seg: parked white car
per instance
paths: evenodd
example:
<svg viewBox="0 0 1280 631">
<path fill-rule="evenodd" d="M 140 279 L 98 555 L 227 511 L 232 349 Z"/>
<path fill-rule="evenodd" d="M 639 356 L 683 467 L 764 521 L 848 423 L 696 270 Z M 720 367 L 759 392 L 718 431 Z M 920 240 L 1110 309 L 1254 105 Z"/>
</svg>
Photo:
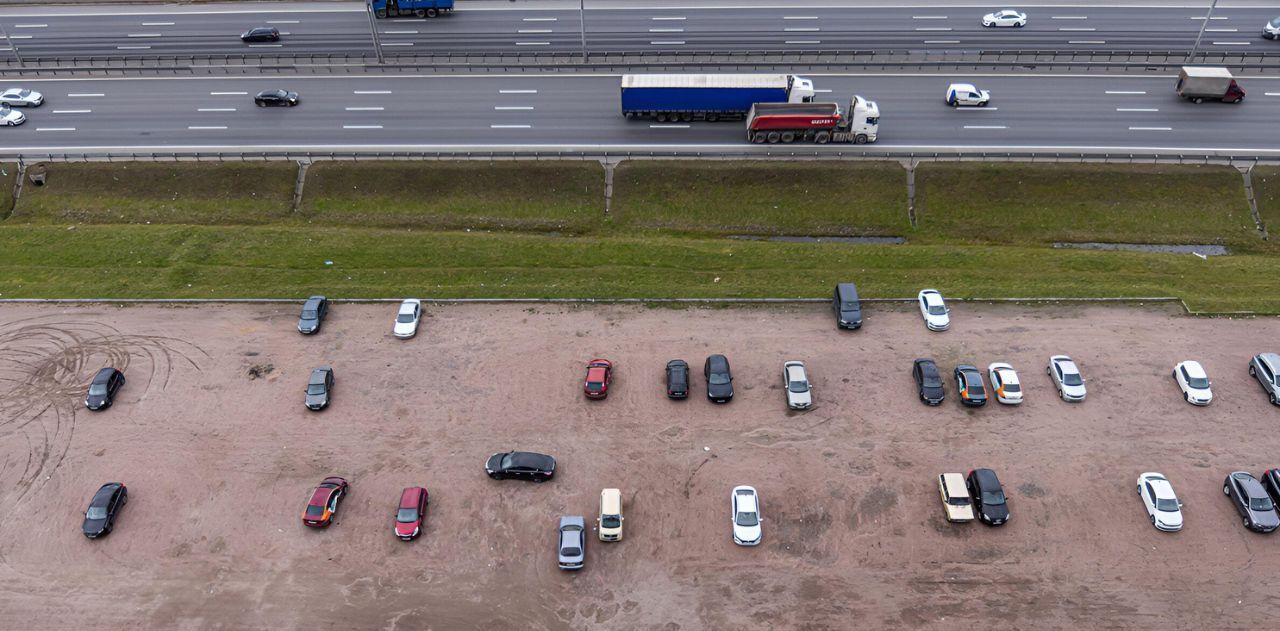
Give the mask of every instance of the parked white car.
<svg viewBox="0 0 1280 631">
<path fill-rule="evenodd" d="M 1016 405 L 1022 403 L 1023 395 L 1018 375 L 1011 365 L 1007 363 L 991 363 L 988 368 L 988 377 L 999 403 L 1011 405 Z"/>
<path fill-rule="evenodd" d="M 942 296 L 936 289 L 923 289 L 918 294 L 918 305 L 929 331 L 945 331 L 950 327 L 949 310 L 946 306 Z"/>
<path fill-rule="evenodd" d="M 1022 27 L 1026 25 L 1027 21 L 1027 14 L 1011 9 L 1007 9 L 987 14 L 982 19 L 982 25 L 985 27 Z"/>
<path fill-rule="evenodd" d="M 7 105 L 0 104 L 0 124 L 7 126 L 16 126 L 25 122 L 26 118 L 25 114 Z"/>
<path fill-rule="evenodd" d="M 1206 373 L 1200 364 L 1195 361 L 1187 360 L 1176 365 L 1172 375 L 1182 392 L 1185 400 L 1189 403 L 1199 406 L 1205 406 L 1211 403 L 1213 396 L 1211 390 L 1211 383 Z"/>
<path fill-rule="evenodd" d="M 808 409 L 812 404 L 811 385 L 808 379 L 804 363 L 800 361 L 786 361 L 783 368 L 783 379 L 786 392 L 788 408 L 795 410 Z"/>
<path fill-rule="evenodd" d="M 401 304 L 399 308 L 393 329 L 393 335 L 398 338 L 411 338 L 416 334 L 421 314 L 421 304 L 419 299 L 406 299 Z"/>
<path fill-rule="evenodd" d="M 1085 381 L 1076 365 L 1069 356 L 1062 355 L 1050 356 L 1048 368 L 1046 370 L 1055 384 L 1060 396 L 1064 401 L 1077 402 L 1084 401 L 1086 396 Z"/>
<path fill-rule="evenodd" d="M 754 546 L 759 544 L 762 538 L 760 507 L 757 492 L 752 486 L 743 486 L 733 487 L 732 494 L 733 526 L 733 539 L 736 544 L 744 546 Z"/>
<path fill-rule="evenodd" d="M 952 107 L 969 106 L 985 107 L 989 104 L 991 96 L 989 91 L 978 89 L 975 85 L 966 83 L 952 83 L 948 88 L 946 93 L 945 102 Z"/>
<path fill-rule="evenodd" d="M 1180 510 L 1183 505 L 1177 498 L 1169 481 L 1162 474 L 1154 472 L 1147 472 L 1140 475 L 1137 481 L 1137 489 L 1147 511 L 1153 527 L 1163 531 L 1173 532 L 1181 530 L 1183 523 L 1183 517 Z"/>
</svg>

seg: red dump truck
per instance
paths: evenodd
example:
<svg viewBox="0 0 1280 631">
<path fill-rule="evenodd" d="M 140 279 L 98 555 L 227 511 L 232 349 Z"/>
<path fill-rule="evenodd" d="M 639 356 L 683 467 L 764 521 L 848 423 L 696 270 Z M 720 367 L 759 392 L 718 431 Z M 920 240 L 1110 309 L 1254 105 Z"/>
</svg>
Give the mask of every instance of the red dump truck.
<svg viewBox="0 0 1280 631">
<path fill-rule="evenodd" d="M 842 112 L 838 103 L 758 103 L 753 105 L 747 117 L 747 139 L 755 144 L 776 143 L 811 142 L 824 145 L 831 142 L 864 144 L 877 139 L 879 112 L 877 104 L 854 95 L 846 112 Z"/>
</svg>

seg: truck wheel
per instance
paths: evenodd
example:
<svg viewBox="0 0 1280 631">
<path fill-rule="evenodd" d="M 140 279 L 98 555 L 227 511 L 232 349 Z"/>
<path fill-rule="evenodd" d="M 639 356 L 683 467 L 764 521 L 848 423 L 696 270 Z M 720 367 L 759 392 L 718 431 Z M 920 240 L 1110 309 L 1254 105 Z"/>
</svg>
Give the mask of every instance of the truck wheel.
<svg viewBox="0 0 1280 631">
<path fill-rule="evenodd" d="M 414 11 L 414 15 L 419 18 L 423 18 L 426 17 L 426 11 L 421 9 L 419 9 Z"/>
<path fill-rule="evenodd" d="M 718 114 L 710 113 L 705 116 L 706 121 L 711 122 L 717 122 L 719 118 Z"/>
<path fill-rule="evenodd" d="M 666 114 L 661 112 L 654 114 L 654 119 L 659 122 L 666 122 Z"/>
<path fill-rule="evenodd" d="M 1234 100 L 1230 102 L 1233 104 L 1237 104 L 1240 103 L 1243 99 L 1243 97 L 1239 97 Z"/>
<path fill-rule="evenodd" d="M 755 132 L 751 137 L 752 142 L 756 144 L 761 144 L 765 143 L 766 139 L 766 134 L 763 132 Z"/>
<path fill-rule="evenodd" d="M 1203 98 L 1201 97 L 1194 97 L 1190 100 L 1194 103 L 1199 104 L 1203 102 Z"/>
<path fill-rule="evenodd" d="M 377 18 L 386 18 L 387 16 L 387 11 L 384 9 L 380 9 L 374 12 Z"/>
<path fill-rule="evenodd" d="M 868 136 L 864 134 L 857 134 L 855 137 L 855 144 L 866 144 L 868 140 Z"/>
<path fill-rule="evenodd" d="M 795 134 L 792 132 L 782 132 L 780 139 L 782 143 L 790 143 L 794 142 L 795 138 Z"/>
<path fill-rule="evenodd" d="M 426 17 L 430 18 L 434 18 L 438 16 L 438 9 L 432 8 L 426 10 Z"/>
<path fill-rule="evenodd" d="M 814 140 L 818 144 L 826 144 L 830 141 L 831 137 L 830 133 L 825 131 L 821 131 L 816 134 Z"/>
<path fill-rule="evenodd" d="M 693 114 L 690 112 L 686 112 L 680 115 L 680 120 L 683 122 L 692 122 L 693 118 Z"/>
<path fill-rule="evenodd" d="M 767 136 L 767 141 L 771 144 L 775 144 L 779 142 L 780 136 L 779 132 L 769 132 Z"/>
</svg>

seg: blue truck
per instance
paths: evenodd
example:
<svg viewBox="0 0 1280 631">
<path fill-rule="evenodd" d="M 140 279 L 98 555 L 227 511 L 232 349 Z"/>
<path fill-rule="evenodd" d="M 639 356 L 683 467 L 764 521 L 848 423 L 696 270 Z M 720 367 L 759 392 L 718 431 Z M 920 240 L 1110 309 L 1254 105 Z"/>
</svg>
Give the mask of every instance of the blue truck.
<svg viewBox="0 0 1280 631">
<path fill-rule="evenodd" d="M 756 103 L 810 103 L 816 94 L 811 79 L 792 75 L 771 74 L 638 74 L 621 76 L 621 105 L 624 116 L 630 119 L 653 119 L 658 121 L 727 120 L 742 120 Z"/>
<path fill-rule="evenodd" d="M 455 4 L 454 0 L 372 0 L 371 2 L 376 18 L 412 16 L 423 18 L 433 18 L 445 13 L 452 13 Z"/>
</svg>

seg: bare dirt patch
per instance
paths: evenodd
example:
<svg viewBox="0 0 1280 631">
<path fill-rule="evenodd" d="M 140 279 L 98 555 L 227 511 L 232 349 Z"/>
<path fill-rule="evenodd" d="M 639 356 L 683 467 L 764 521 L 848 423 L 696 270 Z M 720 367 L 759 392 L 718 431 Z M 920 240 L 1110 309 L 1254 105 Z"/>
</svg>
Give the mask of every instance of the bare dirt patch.
<svg viewBox="0 0 1280 631">
<path fill-rule="evenodd" d="M 1280 559 L 1276 538 L 1246 532 L 1219 491 L 1226 472 L 1278 466 L 1277 410 L 1246 375 L 1246 360 L 1280 337 L 1280 319 L 1192 319 L 1163 308 L 954 306 L 951 332 L 928 334 L 916 312 L 869 304 L 863 331 L 837 332 L 824 305 L 679 310 L 613 306 L 430 306 L 419 338 L 403 342 L 389 335 L 395 305 L 336 305 L 317 336 L 302 337 L 293 329 L 298 307 L 262 305 L 175 307 L 0 305 L 0 609 L 33 628 L 654 629 L 1043 628 L 1226 628 L 1255 626 L 1280 610 L 1267 585 Z M 914 398 L 910 360 L 933 355 L 943 366 L 1008 360 L 1020 371 L 1029 399 L 1021 406 L 962 410 L 954 400 L 930 409 Z M 935 475 L 978 466 L 996 468 L 1009 493 L 1013 520 L 1001 529 L 945 523 L 937 495 Z M 602 486 L 621 487 L 626 504 L 626 541 L 588 544 L 587 568 L 576 575 L 556 570 L 552 535 L 560 514 L 592 515 Z M 1133 490 L 1137 474 L 1151 469 L 1168 474 L 1186 505 L 1187 528 L 1172 536 L 1151 529 Z M 552 453 L 562 466 L 554 482 L 542 485 L 489 481 L 481 471 L 485 456 L 511 447 Z M 131 500 L 112 536 L 90 542 L 79 535 L 80 514 L 93 490 L 110 479 L 128 483 Z M 328 531 L 306 530 L 298 519 L 311 486 L 331 473 L 349 478 L 353 490 Z M 764 544 L 742 549 L 730 540 L 729 490 L 750 483 L 762 493 Z M 426 485 L 433 494 L 425 535 L 409 545 L 391 535 L 395 499 L 409 485 Z M 1072 354 L 1089 378 L 1089 401 L 1075 406 L 1056 400 L 1043 370 L 1051 353 Z M 129 381 L 112 410 L 88 414 L 80 403 L 89 375 L 106 362 L 124 366 Z M 1182 402 L 1168 373 L 1176 361 L 1195 358 L 1214 378 L 1215 404 L 1196 409 Z M 805 359 L 815 384 L 816 408 L 808 413 L 788 413 L 777 380 L 784 360 Z M 707 403 L 698 366 L 715 351 L 731 360 L 739 395 L 725 407 Z M 586 401 L 580 393 L 584 362 L 595 355 L 615 360 L 619 374 L 606 401 Z M 320 414 L 303 409 L 301 392 L 312 367 L 335 367 L 334 405 Z M 695 367 L 694 397 L 675 403 L 664 398 L 661 367 L 677 356 Z"/>
</svg>

